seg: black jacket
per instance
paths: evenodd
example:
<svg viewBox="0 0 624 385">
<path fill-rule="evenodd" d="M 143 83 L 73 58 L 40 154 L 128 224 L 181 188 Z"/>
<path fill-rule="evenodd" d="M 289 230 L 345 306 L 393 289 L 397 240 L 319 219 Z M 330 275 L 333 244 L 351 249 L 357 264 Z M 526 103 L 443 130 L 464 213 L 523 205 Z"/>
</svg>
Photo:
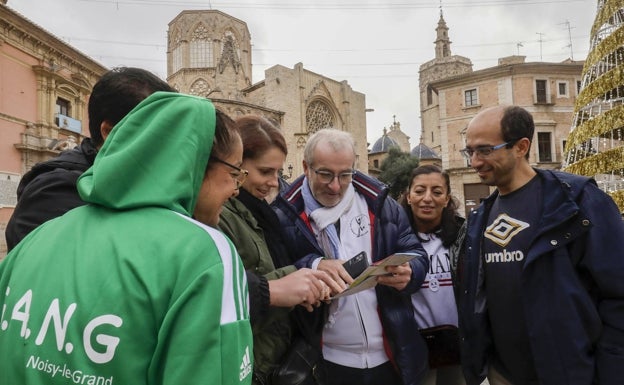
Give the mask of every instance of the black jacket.
<svg viewBox="0 0 624 385">
<path fill-rule="evenodd" d="M 624 223 L 612 199 L 599 189 L 594 181 L 584 177 L 555 171 L 535 169 L 542 179 L 544 195 L 539 223 L 534 223 L 536 236 L 528 248 L 521 278 L 522 301 L 518 304 L 523 312 L 539 383 L 543 385 L 623 384 L 622 369 L 624 365 L 624 261 L 622 249 L 624 234 Z M 459 322 L 462 341 L 462 365 L 467 384 L 481 384 L 487 374 L 492 348 L 483 281 L 482 238 L 491 206 L 497 195 L 497 190 L 475 211 L 469 215 L 464 258 L 459 260 Z"/>
<path fill-rule="evenodd" d="M 13 248 L 34 229 L 48 220 L 55 218 L 74 208 L 85 204 L 79 196 L 76 186 L 78 177 L 92 165 L 97 154 L 97 150 L 89 139 L 85 138 L 79 146 L 71 150 L 65 151 L 58 156 L 47 161 L 36 164 L 33 168 L 22 177 L 17 190 L 18 201 L 13 214 L 8 223 L 5 234 L 9 252 Z"/>
</svg>

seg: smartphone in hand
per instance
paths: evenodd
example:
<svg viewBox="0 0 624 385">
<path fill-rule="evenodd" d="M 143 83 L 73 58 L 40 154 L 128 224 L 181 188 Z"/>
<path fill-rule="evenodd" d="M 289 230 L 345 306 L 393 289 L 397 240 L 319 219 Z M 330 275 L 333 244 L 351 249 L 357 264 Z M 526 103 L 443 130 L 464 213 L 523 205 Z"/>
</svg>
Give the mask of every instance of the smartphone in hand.
<svg viewBox="0 0 624 385">
<path fill-rule="evenodd" d="M 355 279 L 357 277 L 369 266 L 366 252 L 363 251 L 358 254 L 345 262 L 343 266 L 348 273 L 349 273 L 351 277 Z"/>
</svg>

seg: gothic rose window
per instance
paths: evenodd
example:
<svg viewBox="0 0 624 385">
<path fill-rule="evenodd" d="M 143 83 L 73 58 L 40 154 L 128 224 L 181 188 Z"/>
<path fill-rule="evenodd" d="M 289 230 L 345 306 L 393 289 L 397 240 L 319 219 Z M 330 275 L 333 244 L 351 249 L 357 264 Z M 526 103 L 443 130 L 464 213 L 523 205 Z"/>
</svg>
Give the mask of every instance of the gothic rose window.
<svg viewBox="0 0 624 385">
<path fill-rule="evenodd" d="M 208 82 L 203 79 L 197 79 L 192 85 L 189 91 L 189 94 L 197 96 L 206 96 L 208 93 L 210 89 Z"/>
<path fill-rule="evenodd" d="M 312 133 L 324 128 L 333 127 L 334 125 L 334 118 L 333 114 L 327 104 L 319 100 L 315 100 L 309 104 L 306 110 L 306 124 L 308 131 Z"/>
</svg>

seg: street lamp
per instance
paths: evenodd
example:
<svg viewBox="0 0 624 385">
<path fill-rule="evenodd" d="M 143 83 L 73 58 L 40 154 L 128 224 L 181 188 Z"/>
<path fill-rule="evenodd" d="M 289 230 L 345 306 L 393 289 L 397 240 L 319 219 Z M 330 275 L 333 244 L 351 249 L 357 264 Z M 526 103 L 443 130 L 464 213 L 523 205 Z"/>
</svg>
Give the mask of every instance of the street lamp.
<svg viewBox="0 0 624 385">
<path fill-rule="evenodd" d="M 280 172 L 280 177 L 285 180 L 290 179 L 292 176 L 293 168 L 292 164 L 289 164 L 287 168 L 288 170 L 288 175 L 284 174 L 284 172 L 282 169 Z"/>
</svg>

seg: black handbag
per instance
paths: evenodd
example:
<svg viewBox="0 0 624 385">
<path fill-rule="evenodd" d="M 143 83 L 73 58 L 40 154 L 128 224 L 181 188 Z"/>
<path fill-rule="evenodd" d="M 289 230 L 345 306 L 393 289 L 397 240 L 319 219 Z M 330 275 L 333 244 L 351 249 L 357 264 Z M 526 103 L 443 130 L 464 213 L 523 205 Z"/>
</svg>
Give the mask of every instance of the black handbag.
<svg viewBox="0 0 624 385">
<path fill-rule="evenodd" d="M 419 330 L 427 345 L 429 354 L 429 367 L 433 369 L 446 366 L 460 365 L 460 353 L 458 327 L 451 325 L 442 325 Z"/>
<path fill-rule="evenodd" d="M 279 367 L 273 372 L 271 380 L 272 385 L 323 385 L 323 357 L 320 348 L 316 348 L 311 345 L 303 338 L 298 338 L 292 344 Z"/>
</svg>

